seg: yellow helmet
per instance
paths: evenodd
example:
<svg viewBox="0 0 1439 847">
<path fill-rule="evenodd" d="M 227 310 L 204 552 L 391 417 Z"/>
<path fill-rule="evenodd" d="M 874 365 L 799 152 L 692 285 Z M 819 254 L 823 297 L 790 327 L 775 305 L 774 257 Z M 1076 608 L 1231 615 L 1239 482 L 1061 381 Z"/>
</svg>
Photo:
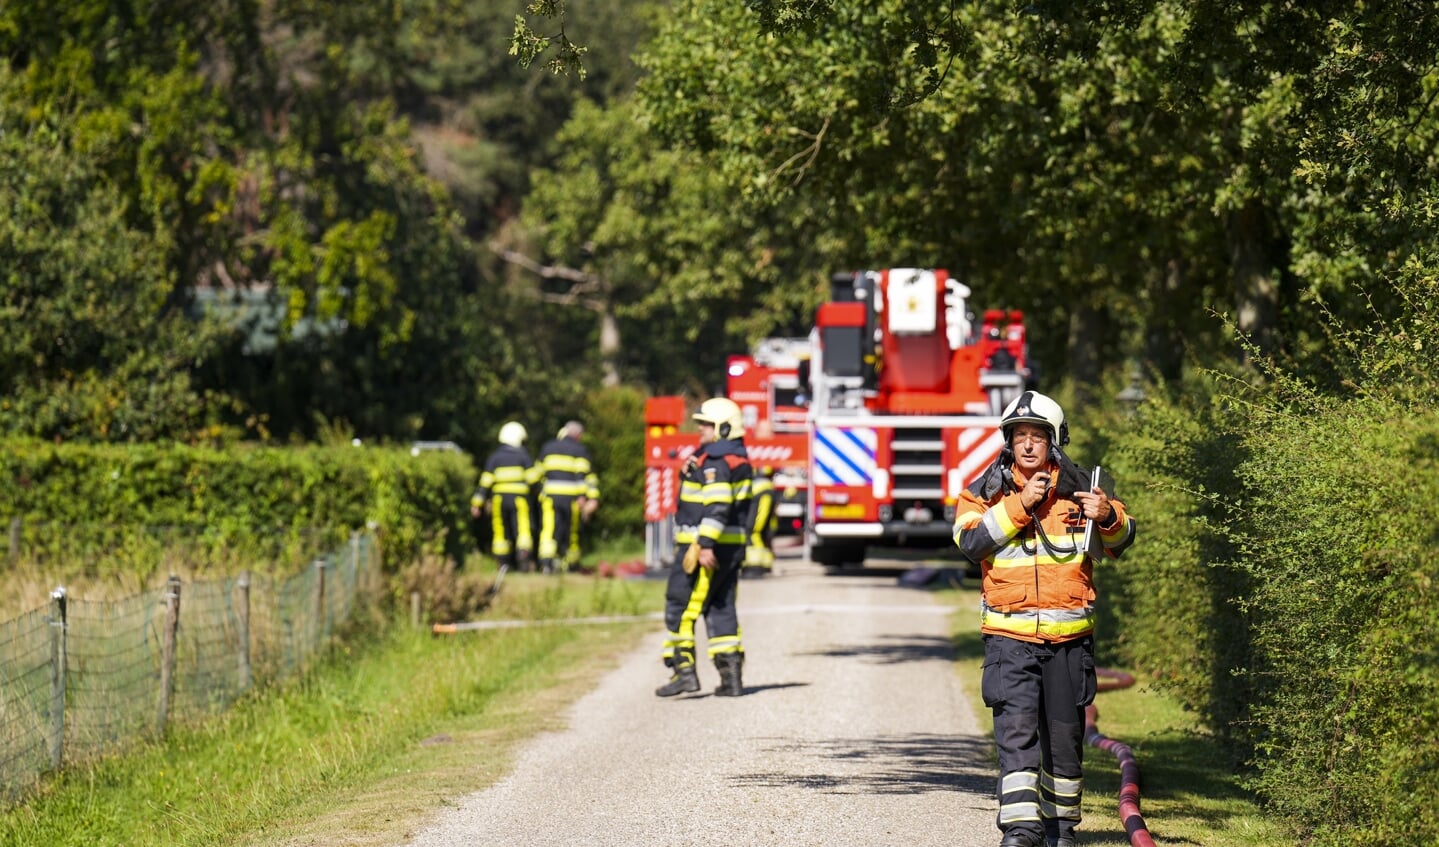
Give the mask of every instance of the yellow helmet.
<svg viewBox="0 0 1439 847">
<path fill-rule="evenodd" d="M 520 447 L 527 438 L 527 432 L 523 425 L 516 421 L 508 421 L 500 428 L 498 437 L 499 443 L 513 447 Z"/>
<path fill-rule="evenodd" d="M 733 401 L 727 398 L 713 398 L 704 402 L 693 416 L 694 420 L 715 425 L 717 437 L 721 439 L 738 439 L 744 435 L 743 417 L 740 407 Z"/>
</svg>

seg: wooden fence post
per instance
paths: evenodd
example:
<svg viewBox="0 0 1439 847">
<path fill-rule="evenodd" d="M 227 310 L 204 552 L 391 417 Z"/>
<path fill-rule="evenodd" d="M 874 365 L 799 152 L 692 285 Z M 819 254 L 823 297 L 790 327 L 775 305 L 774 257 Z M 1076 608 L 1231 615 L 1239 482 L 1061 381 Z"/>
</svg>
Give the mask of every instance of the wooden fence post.
<svg viewBox="0 0 1439 847">
<path fill-rule="evenodd" d="M 67 658 L 66 632 L 67 628 L 67 595 L 64 587 L 57 587 L 51 594 L 51 685 L 50 708 L 51 736 L 49 740 L 50 765 L 54 769 L 59 769 L 63 759 L 63 748 Z"/>
<path fill-rule="evenodd" d="M 322 642 L 327 632 L 326 621 L 326 579 L 327 563 L 325 558 L 315 560 L 314 566 L 317 570 L 316 625 L 316 634 L 314 645 L 317 649 Z"/>
<path fill-rule="evenodd" d="M 21 543 L 23 522 L 21 517 L 15 516 L 9 521 L 8 554 L 9 560 L 12 567 L 18 564 L 21 553 Z"/>
<path fill-rule="evenodd" d="M 163 634 L 160 691 L 157 719 L 157 736 L 164 736 L 174 684 L 174 671 L 180 600 L 180 581 L 178 576 L 172 575 L 168 581 L 165 596 L 166 614 Z"/>
<path fill-rule="evenodd" d="M 239 595 L 237 609 L 237 624 L 239 689 L 242 693 L 250 689 L 252 681 L 250 630 L 250 604 L 251 574 L 248 569 L 240 573 L 237 583 Z"/>
</svg>

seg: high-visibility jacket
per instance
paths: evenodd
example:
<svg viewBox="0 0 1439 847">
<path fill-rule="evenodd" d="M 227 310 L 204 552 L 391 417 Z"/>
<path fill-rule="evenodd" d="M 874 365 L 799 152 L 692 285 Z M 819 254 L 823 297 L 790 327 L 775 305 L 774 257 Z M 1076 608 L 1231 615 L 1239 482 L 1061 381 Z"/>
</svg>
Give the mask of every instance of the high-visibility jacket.
<svg viewBox="0 0 1439 847">
<path fill-rule="evenodd" d="M 563 437 L 550 440 L 543 446 L 537 460 L 538 471 L 542 479 L 541 494 L 551 497 L 574 497 L 583 496 L 596 501 L 600 496 L 597 477 L 593 471 L 589 454 L 581 442 L 573 438 Z"/>
<path fill-rule="evenodd" d="M 477 507 L 482 505 L 493 496 L 504 495 L 529 496 L 534 477 L 533 462 L 528 451 L 521 447 L 500 445 L 488 458 L 480 476 L 477 489 L 471 500 L 471 504 Z"/>
<path fill-rule="evenodd" d="M 1013 467 L 1010 485 L 985 500 L 975 490 L 965 489 L 957 506 L 954 539 L 964 557 L 982 566 L 981 631 L 1033 642 L 1061 642 L 1080 638 L 1093 632 L 1095 591 L 1091 562 L 1081 546 L 1086 522 L 1079 502 L 1059 496 L 1054 486 L 1030 514 L 1023 509 L 1020 492 L 1028 479 Z M 1110 499 L 1114 511 L 1108 523 L 1098 526 L 1104 552 L 1116 558 L 1134 541 L 1135 523 L 1119 500 Z M 1050 467 L 1051 478 L 1058 478 L 1058 467 Z"/>
<path fill-rule="evenodd" d="M 751 506 L 748 518 L 748 538 L 745 561 L 747 567 L 768 568 L 773 566 L 774 556 L 771 546 L 777 527 L 777 519 L 774 506 L 775 498 L 775 489 L 771 476 L 761 473 L 753 477 Z"/>
<path fill-rule="evenodd" d="M 740 545 L 745 544 L 750 510 L 752 469 L 742 441 L 730 439 L 702 445 L 699 452 L 687 463 L 683 472 L 675 519 L 675 541 L 679 547 L 697 541 L 701 547 L 714 547 L 721 544 Z"/>
<path fill-rule="evenodd" d="M 752 506 L 749 517 L 750 537 L 751 544 L 762 545 L 767 543 L 766 533 L 772 534 L 777 528 L 777 519 L 774 508 L 775 488 L 771 477 L 757 474 L 752 481 Z"/>
</svg>

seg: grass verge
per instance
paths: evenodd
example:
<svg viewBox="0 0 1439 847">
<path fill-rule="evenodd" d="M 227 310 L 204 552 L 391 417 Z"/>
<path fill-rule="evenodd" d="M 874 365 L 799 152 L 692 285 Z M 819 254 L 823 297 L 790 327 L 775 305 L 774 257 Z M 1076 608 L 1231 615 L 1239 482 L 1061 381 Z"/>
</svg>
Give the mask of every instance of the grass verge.
<svg viewBox="0 0 1439 847">
<path fill-rule="evenodd" d="M 1267 816 L 1251 795 L 1239 787 L 1234 767 L 1210 733 L 1196 723 L 1193 716 L 1158 690 L 1144 683 L 1141 668 L 1133 688 L 1100 693 L 1096 701 L 1099 732 L 1129 745 L 1139 765 L 1141 810 L 1156 845 L 1202 845 L 1206 847 L 1292 847 L 1297 841 L 1295 836 Z M 1119 763 L 1109 752 L 1085 746 L 1084 821 L 1078 831 L 1078 845 L 1127 845 L 1131 844 L 1118 815 Z M 976 613 L 961 612 L 955 616 L 954 642 L 957 656 L 956 670 L 961 676 L 970 704 L 985 732 L 993 731 L 990 710 L 981 702 L 980 689 L 983 648 Z M 978 609 L 978 586 L 946 591 L 946 601 L 961 609 Z"/>
<path fill-rule="evenodd" d="M 402 625 L 335 651 L 300 683 L 258 693 L 223 716 L 199 726 L 174 728 L 166 742 L 67 771 L 47 783 L 28 802 L 0 816 L 0 845 L 105 846 L 245 845 L 252 847 L 311 844 L 351 847 L 397 843 L 452 799 L 490 785 L 506 772 L 519 743 L 537 733 L 562 726 L 564 710 L 656 626 L 652 619 L 631 622 L 563 625 L 466 632 L 440 637 Z M 494 607 L 485 616 L 647 615 L 661 608 L 663 585 L 660 581 L 614 581 L 574 575 L 555 577 L 521 574 L 508 577 Z"/>
</svg>

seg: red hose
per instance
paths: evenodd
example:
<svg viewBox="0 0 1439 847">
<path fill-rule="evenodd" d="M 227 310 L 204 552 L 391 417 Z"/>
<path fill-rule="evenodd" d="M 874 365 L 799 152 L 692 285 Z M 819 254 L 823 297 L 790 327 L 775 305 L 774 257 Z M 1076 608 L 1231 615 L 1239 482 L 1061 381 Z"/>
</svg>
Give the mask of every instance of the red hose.
<svg viewBox="0 0 1439 847">
<path fill-rule="evenodd" d="M 1086 708 L 1085 742 L 1114 755 L 1120 764 L 1119 816 L 1133 847 L 1156 847 L 1140 811 L 1139 780 L 1139 768 L 1130 748 L 1125 744 L 1105 736 L 1097 730 L 1098 709 L 1092 704 Z M 1096 676 L 1100 677 L 1096 689 L 1101 692 L 1131 687 L 1134 683 L 1134 677 L 1125 672 L 1096 667 Z"/>
</svg>

